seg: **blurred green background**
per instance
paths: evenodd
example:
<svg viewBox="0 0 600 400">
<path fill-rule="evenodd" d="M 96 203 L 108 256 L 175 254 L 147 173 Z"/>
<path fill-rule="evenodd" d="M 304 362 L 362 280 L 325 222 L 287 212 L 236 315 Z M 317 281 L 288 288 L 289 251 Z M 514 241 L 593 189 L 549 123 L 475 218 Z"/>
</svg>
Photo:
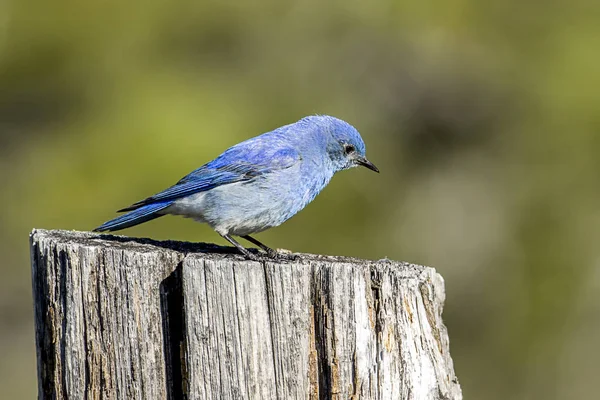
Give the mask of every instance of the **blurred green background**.
<svg viewBox="0 0 600 400">
<path fill-rule="evenodd" d="M 365 138 L 369 158 L 383 171 L 379 176 L 363 169 L 340 173 L 313 204 L 286 224 L 257 236 L 272 246 L 308 252 L 397 259 L 435 266 L 446 280 L 447 298 L 444 312 L 457 374 L 467 399 L 538 399 L 594 398 L 600 369 L 600 179 L 600 50 L 600 3 L 589 0 L 508 2 L 453 0 L 443 2 L 401 1 L 264 2 L 164 0 L 124 1 L 22 0 L 0 2 L 0 197 L 3 211 L 0 217 L 0 391 L 4 398 L 35 398 L 36 388 L 35 353 L 27 234 L 35 227 L 88 230 L 117 215 L 113 211 L 161 190 L 237 142 L 310 114 L 331 114 L 351 122 Z M 209 227 L 169 216 L 123 232 L 127 235 L 224 243 Z"/>
</svg>

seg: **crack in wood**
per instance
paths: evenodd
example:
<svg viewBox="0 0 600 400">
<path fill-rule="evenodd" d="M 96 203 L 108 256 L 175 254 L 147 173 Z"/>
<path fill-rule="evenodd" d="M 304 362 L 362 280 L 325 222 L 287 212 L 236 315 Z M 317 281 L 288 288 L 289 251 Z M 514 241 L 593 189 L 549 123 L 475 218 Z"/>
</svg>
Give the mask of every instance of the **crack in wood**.
<svg viewBox="0 0 600 400">
<path fill-rule="evenodd" d="M 183 296 L 181 280 L 181 272 L 184 261 L 180 261 L 174 271 L 160 283 L 161 309 L 161 313 L 163 332 L 163 342 L 165 358 L 166 390 L 168 400 L 180 400 L 184 399 L 183 385 L 183 367 L 181 350 L 184 340 L 183 333 L 184 331 Z"/>
<path fill-rule="evenodd" d="M 373 302 L 373 306 L 375 317 L 375 323 L 374 330 L 376 341 L 376 362 L 374 366 L 377 385 L 377 388 L 381 388 L 381 384 L 382 340 L 382 331 L 381 298 L 381 274 L 374 269 L 371 269 L 370 274 L 370 285 Z"/>
<path fill-rule="evenodd" d="M 328 306 L 329 278 L 326 272 L 316 265 L 312 275 L 313 281 L 313 285 L 312 306 L 315 311 L 313 324 L 315 328 L 315 347 L 317 355 L 318 385 L 318 389 L 319 399 L 327 399 L 331 398 L 332 388 L 332 367 L 328 355 Z"/>
</svg>

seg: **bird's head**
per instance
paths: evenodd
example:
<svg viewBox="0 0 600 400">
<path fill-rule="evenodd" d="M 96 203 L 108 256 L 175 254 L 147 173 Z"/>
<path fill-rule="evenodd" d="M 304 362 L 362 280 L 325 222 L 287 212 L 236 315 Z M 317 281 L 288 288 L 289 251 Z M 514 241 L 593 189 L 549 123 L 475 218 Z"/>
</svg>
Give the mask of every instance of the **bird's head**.
<svg viewBox="0 0 600 400">
<path fill-rule="evenodd" d="M 339 170 L 349 169 L 358 166 L 363 166 L 375 172 L 379 172 L 378 168 L 366 158 L 366 152 L 365 145 L 358 131 L 351 125 L 344 121 L 334 117 L 328 116 L 315 116 L 311 117 L 307 117 L 318 123 L 329 137 L 327 141 L 327 152 L 334 166 Z"/>
</svg>

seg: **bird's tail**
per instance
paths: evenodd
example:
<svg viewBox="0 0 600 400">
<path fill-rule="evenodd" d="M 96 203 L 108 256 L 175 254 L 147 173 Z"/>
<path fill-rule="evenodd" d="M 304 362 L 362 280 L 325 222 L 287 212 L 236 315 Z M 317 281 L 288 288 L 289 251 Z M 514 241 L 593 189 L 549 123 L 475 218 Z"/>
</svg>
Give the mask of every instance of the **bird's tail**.
<svg viewBox="0 0 600 400">
<path fill-rule="evenodd" d="M 95 232 L 116 231 L 137 225 L 162 216 L 159 212 L 172 204 L 172 201 L 167 201 L 144 205 L 128 213 L 106 222 L 100 226 L 94 229 Z"/>
</svg>

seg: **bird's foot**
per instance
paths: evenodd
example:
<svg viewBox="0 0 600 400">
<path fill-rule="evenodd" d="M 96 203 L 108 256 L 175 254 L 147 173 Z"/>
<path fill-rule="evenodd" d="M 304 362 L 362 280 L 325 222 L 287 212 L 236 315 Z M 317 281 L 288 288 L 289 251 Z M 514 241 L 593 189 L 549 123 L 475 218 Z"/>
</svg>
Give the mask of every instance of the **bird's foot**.
<svg viewBox="0 0 600 400">
<path fill-rule="evenodd" d="M 285 261 L 293 261 L 297 259 L 297 256 L 287 250 L 281 251 L 270 249 L 271 250 L 267 252 L 268 257 L 274 260 Z"/>
<path fill-rule="evenodd" d="M 261 256 L 253 253 L 245 249 L 243 251 L 240 249 L 239 249 L 242 254 L 247 260 L 256 261 L 261 261 Z"/>
</svg>

